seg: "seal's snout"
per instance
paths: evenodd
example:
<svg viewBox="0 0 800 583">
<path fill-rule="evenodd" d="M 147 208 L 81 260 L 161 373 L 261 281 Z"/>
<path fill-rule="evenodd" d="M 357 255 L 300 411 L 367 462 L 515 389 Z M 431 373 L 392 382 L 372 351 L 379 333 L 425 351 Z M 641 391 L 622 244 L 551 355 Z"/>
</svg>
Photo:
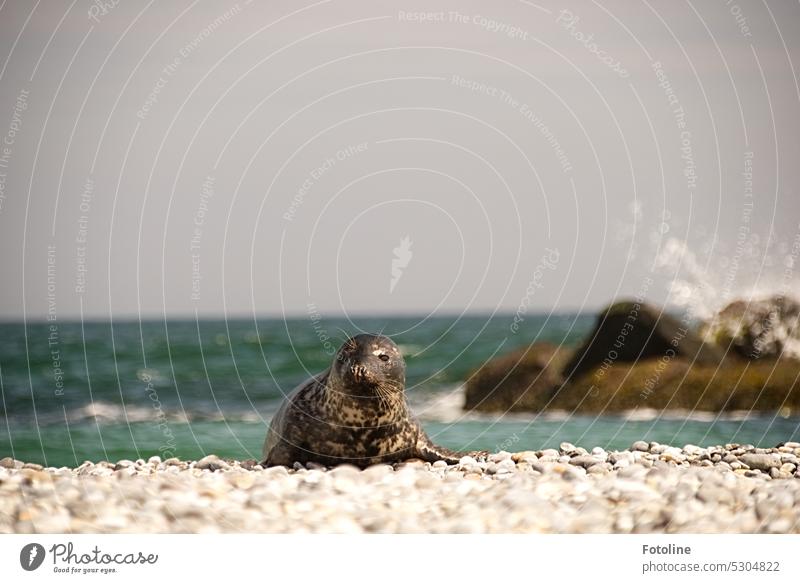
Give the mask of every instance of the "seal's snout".
<svg viewBox="0 0 800 583">
<path fill-rule="evenodd" d="M 364 382 L 368 380 L 370 375 L 369 374 L 367 367 L 362 364 L 357 362 L 351 365 L 350 371 L 354 379 L 355 380 L 360 383 Z"/>
<path fill-rule="evenodd" d="M 338 352 L 331 369 L 332 374 L 344 381 L 344 385 L 351 385 L 358 388 L 357 392 L 362 393 L 366 391 L 370 394 L 375 387 L 384 387 L 388 390 L 396 390 L 405 386 L 405 364 L 397 346 L 389 338 L 379 335 L 361 334 L 348 339 L 342 346 Z"/>
</svg>

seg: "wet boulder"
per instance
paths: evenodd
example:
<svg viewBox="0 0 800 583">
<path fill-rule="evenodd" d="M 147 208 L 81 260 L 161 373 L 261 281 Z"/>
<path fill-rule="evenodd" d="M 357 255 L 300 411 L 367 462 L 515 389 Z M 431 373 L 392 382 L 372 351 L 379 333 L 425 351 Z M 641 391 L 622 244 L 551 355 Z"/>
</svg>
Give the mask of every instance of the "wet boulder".
<svg viewBox="0 0 800 583">
<path fill-rule="evenodd" d="M 490 412 L 537 411 L 543 409 L 560 386 L 562 379 L 559 371 L 568 354 L 564 349 L 545 342 L 538 342 L 524 348 L 488 361 L 470 376 L 466 384 L 464 409 Z"/>
<path fill-rule="evenodd" d="M 703 331 L 706 340 L 712 342 L 725 351 L 731 351 L 742 357 L 752 360 L 782 356 L 800 359 L 800 303 L 789 297 L 778 295 L 758 300 L 738 300 L 729 304 L 705 325 Z"/>
<path fill-rule="evenodd" d="M 642 360 L 661 358 L 669 360 L 679 357 L 696 364 L 716 364 L 722 359 L 722 352 L 715 346 L 706 343 L 692 328 L 690 323 L 679 319 L 651 305 L 635 301 L 620 301 L 609 306 L 599 314 L 594 329 L 564 368 L 563 375 L 566 380 L 577 378 L 591 370 L 596 377 L 601 377 L 616 363 L 630 363 Z"/>
</svg>

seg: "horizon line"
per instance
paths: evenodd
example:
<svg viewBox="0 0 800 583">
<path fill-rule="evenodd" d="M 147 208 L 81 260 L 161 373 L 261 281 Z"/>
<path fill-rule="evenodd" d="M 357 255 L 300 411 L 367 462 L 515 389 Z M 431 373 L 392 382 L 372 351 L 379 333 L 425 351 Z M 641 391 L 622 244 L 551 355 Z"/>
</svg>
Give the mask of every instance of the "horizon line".
<svg viewBox="0 0 800 583">
<path fill-rule="evenodd" d="M 310 315 L 306 312 L 274 313 L 245 314 L 241 313 L 229 314 L 197 314 L 181 312 L 168 315 L 160 314 L 148 314 L 141 316 L 135 314 L 109 315 L 103 316 L 85 315 L 83 319 L 71 315 L 48 321 L 47 316 L 8 318 L 0 317 L 0 325 L 16 324 L 101 323 L 106 323 L 112 320 L 122 323 L 137 322 L 188 321 L 230 321 L 253 320 L 308 320 Z M 464 312 L 448 311 L 432 314 L 422 312 L 397 312 L 387 313 L 369 311 L 353 313 L 329 312 L 316 312 L 322 319 L 336 319 L 340 320 L 382 318 L 389 319 L 428 318 L 437 318 L 514 317 L 518 312 L 514 310 L 476 310 Z M 576 308 L 558 308 L 560 309 L 528 311 L 523 317 L 552 316 L 577 316 L 596 314 L 601 308 L 587 308 L 583 310 Z"/>
</svg>

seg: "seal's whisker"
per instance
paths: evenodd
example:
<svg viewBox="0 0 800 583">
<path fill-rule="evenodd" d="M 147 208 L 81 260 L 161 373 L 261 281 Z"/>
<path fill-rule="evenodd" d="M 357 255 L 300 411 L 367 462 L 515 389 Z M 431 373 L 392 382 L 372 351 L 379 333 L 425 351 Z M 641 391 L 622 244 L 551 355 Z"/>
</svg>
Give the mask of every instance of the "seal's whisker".
<svg viewBox="0 0 800 583">
<path fill-rule="evenodd" d="M 400 391 L 404 390 L 404 384 L 399 382 L 393 381 L 384 381 L 383 388 L 396 391 Z"/>
<path fill-rule="evenodd" d="M 343 343 L 347 342 L 351 339 L 351 335 L 342 328 L 338 326 L 336 326 L 337 331 L 341 333 L 340 341 Z"/>
</svg>

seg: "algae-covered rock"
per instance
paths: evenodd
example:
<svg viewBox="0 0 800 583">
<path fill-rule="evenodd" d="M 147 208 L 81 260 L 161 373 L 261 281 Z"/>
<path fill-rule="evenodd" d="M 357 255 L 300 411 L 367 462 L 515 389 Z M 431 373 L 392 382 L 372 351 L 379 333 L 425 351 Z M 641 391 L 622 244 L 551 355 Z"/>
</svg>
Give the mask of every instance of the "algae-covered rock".
<svg viewBox="0 0 800 583">
<path fill-rule="evenodd" d="M 608 367 L 601 376 L 593 369 L 561 386 L 550 408 L 587 413 L 613 413 L 645 408 L 661 410 L 718 411 L 771 411 L 786 416 L 800 414 L 800 362 L 790 358 L 770 359 L 748 361 L 730 354 L 719 364 L 699 364 L 685 358 L 662 358 L 642 360 L 632 363 L 618 362 Z"/>
<path fill-rule="evenodd" d="M 465 408 L 493 412 L 559 410 L 577 413 L 613 413 L 640 409 L 706 411 L 768 411 L 788 415 L 800 414 L 800 361 L 790 357 L 797 308 L 787 301 L 773 299 L 771 304 L 747 308 L 737 303 L 724 310 L 714 324 L 721 330 L 730 329 L 733 321 L 750 322 L 747 334 L 740 331 L 727 342 L 740 338 L 740 349 L 726 351 L 725 339 L 721 346 L 705 342 L 687 323 L 646 304 L 634 302 L 618 302 L 605 309 L 598 317 L 595 329 L 575 352 L 545 343 L 534 343 L 530 347 L 489 361 L 467 381 Z M 759 339 L 760 353 L 757 360 L 741 359 L 742 350 L 757 343 L 753 338 Z M 706 338 L 710 337 L 712 328 L 706 328 Z"/>
<path fill-rule="evenodd" d="M 486 363 L 467 380 L 465 409 L 499 412 L 539 410 L 545 406 L 561 382 L 560 369 L 568 355 L 565 350 L 549 343 L 541 342 L 494 359 Z"/>
<path fill-rule="evenodd" d="M 705 325 L 703 330 L 706 340 L 714 343 L 724 350 L 730 350 L 745 358 L 754 360 L 767 357 L 785 356 L 800 359 L 800 303 L 793 299 L 785 296 L 775 296 L 764 299 L 751 301 L 738 300 L 729 304 Z"/>
</svg>

